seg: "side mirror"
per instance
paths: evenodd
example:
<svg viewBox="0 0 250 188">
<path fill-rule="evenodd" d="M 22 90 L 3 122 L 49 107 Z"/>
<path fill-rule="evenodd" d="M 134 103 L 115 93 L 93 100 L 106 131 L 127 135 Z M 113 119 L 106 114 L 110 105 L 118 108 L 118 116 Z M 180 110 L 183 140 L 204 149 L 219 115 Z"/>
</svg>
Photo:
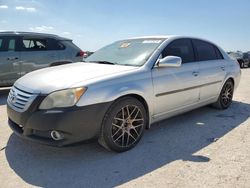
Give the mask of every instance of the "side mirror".
<svg viewBox="0 0 250 188">
<path fill-rule="evenodd" d="M 180 57 L 174 56 L 167 56 L 164 58 L 159 60 L 158 64 L 157 62 L 158 67 L 180 67 L 182 63 L 182 59 Z"/>
</svg>

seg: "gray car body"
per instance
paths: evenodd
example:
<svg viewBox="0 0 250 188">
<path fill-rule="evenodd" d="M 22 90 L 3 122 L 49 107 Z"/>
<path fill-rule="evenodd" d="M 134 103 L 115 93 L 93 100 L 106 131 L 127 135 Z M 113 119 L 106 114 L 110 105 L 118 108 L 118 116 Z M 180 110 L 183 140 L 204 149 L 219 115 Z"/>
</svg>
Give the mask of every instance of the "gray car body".
<svg viewBox="0 0 250 188">
<path fill-rule="evenodd" d="M 28 92 L 46 95 L 59 90 L 78 87 L 87 87 L 87 91 L 82 96 L 76 105 L 80 107 L 95 104 L 110 102 L 127 95 L 132 95 L 143 100 L 148 111 L 149 125 L 153 123 L 172 116 L 209 104 L 216 102 L 219 96 L 221 90 L 227 79 L 232 79 L 236 88 L 239 82 L 241 73 L 238 63 L 230 58 L 221 48 L 214 44 L 220 51 L 225 59 L 217 60 L 187 63 L 178 68 L 160 67 L 156 65 L 161 56 L 162 51 L 168 44 L 177 39 L 187 38 L 196 39 L 192 37 L 174 36 L 153 36 L 148 37 L 139 37 L 154 39 L 164 38 L 164 42 L 158 47 L 144 65 L 140 67 L 112 65 L 103 65 L 91 63 L 79 63 L 57 67 L 43 69 L 28 74 L 17 81 L 15 86 Z"/>
<path fill-rule="evenodd" d="M 77 57 L 76 55 L 81 49 L 73 44 L 71 39 L 64 38 L 56 35 L 26 32 L 0 32 L 0 39 L 3 39 L 4 42 L 4 50 L 0 50 L 0 86 L 5 86 L 12 85 L 17 79 L 26 74 L 32 71 L 43 68 L 57 65 L 81 61 L 83 57 Z M 52 41 L 47 43 L 59 42 L 64 45 L 64 49 L 60 49 L 30 50 L 28 51 L 23 49 L 22 44 L 22 39 L 38 39 Z M 15 50 L 9 50 L 7 45 L 10 45 L 5 43 L 11 39 L 15 40 Z"/>
</svg>

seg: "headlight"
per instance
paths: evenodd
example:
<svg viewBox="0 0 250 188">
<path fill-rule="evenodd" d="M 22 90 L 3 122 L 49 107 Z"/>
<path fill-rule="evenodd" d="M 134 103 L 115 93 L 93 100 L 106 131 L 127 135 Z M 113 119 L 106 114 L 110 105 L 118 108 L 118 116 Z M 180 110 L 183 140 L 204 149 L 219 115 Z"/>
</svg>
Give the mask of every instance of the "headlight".
<svg viewBox="0 0 250 188">
<path fill-rule="evenodd" d="M 48 109 L 64 107 L 70 107 L 75 105 L 87 89 L 88 88 L 76 88 L 72 89 L 69 89 L 57 91 L 50 94 L 45 98 L 39 107 L 39 109 L 47 110 Z"/>
</svg>

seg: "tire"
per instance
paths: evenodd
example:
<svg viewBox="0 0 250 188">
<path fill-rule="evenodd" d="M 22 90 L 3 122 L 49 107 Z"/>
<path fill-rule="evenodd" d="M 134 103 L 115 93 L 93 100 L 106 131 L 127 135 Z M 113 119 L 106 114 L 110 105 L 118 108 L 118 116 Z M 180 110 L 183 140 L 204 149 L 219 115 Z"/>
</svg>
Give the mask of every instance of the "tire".
<svg viewBox="0 0 250 188">
<path fill-rule="evenodd" d="M 147 120 L 147 116 L 146 111 L 142 103 L 136 99 L 131 97 L 126 97 L 119 99 L 113 103 L 105 115 L 102 124 L 102 128 L 100 136 L 98 140 L 99 144 L 109 150 L 117 152 L 124 152 L 133 148 L 140 140 L 143 135 L 146 126 Z"/>
<path fill-rule="evenodd" d="M 234 89 L 234 85 L 232 81 L 233 80 L 227 80 L 223 86 L 218 99 L 216 103 L 215 103 L 212 105 L 218 109 L 222 109 L 222 110 L 226 109 L 231 105 L 233 97 Z"/>
</svg>

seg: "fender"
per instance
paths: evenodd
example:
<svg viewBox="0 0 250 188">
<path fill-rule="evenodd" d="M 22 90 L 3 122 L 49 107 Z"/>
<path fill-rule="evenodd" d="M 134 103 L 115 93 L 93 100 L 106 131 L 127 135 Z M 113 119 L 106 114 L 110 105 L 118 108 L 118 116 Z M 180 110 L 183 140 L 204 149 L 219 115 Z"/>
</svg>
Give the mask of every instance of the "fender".
<svg viewBox="0 0 250 188">
<path fill-rule="evenodd" d="M 79 106 L 84 106 L 101 103 L 110 102 L 114 101 L 121 97 L 128 95 L 137 95 L 141 97 L 146 101 L 148 108 L 149 118 L 149 122 L 151 122 L 151 118 L 153 114 L 153 97 L 154 97 L 152 89 L 152 84 L 151 77 L 147 77 L 148 78 L 138 79 L 137 80 L 133 82 L 129 82 L 121 83 L 119 81 L 115 83 L 103 84 L 103 86 L 90 86 L 88 87 L 86 92 L 77 103 L 76 105 Z"/>
<path fill-rule="evenodd" d="M 236 90 L 239 84 L 239 83 L 241 76 L 241 71 L 239 68 L 238 72 L 228 72 L 225 76 L 223 83 L 222 81 L 221 90 L 227 80 L 231 78 L 233 79 L 234 83 L 234 90 Z"/>
<path fill-rule="evenodd" d="M 236 76 L 232 73 L 230 73 L 226 74 L 224 79 L 221 85 L 220 90 L 221 91 L 224 85 L 228 79 L 233 79 L 234 83 L 234 92 L 236 90 L 239 84 L 240 79 L 241 75 L 240 76 L 240 72 L 239 70 L 239 74 L 236 75 Z M 217 99 L 218 100 L 220 94 L 219 92 Z"/>
</svg>

